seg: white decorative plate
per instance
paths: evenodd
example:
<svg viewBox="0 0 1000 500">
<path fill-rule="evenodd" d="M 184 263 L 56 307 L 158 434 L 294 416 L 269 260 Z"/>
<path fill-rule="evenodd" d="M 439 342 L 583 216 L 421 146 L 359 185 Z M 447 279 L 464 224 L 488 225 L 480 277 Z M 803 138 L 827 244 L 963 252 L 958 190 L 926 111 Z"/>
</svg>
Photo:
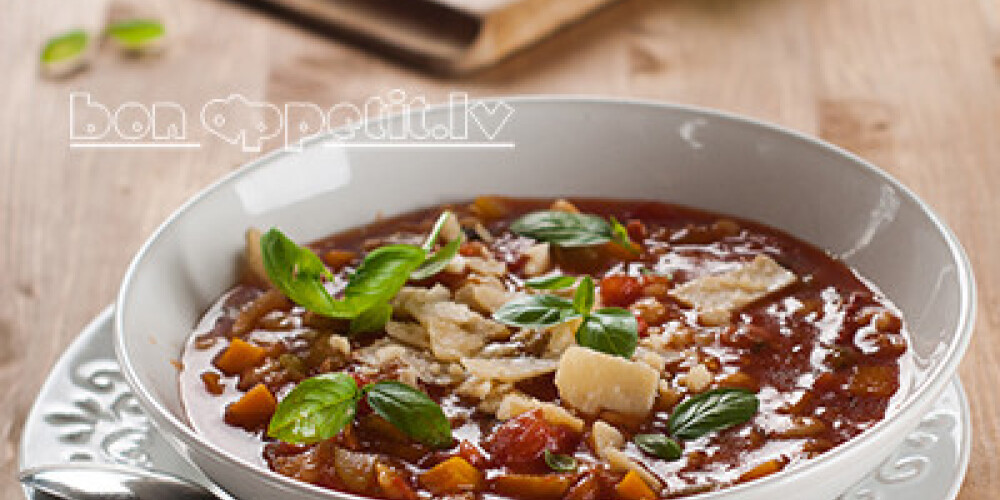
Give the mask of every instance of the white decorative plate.
<svg viewBox="0 0 1000 500">
<path fill-rule="evenodd" d="M 133 397 L 119 371 L 112 347 L 112 311 L 109 307 L 93 320 L 70 346 L 55 366 L 44 384 L 26 421 L 21 442 L 20 468 L 73 461 L 114 463 L 157 469 L 207 485 L 208 479 L 174 452 L 155 431 Z M 960 382 L 957 377 L 944 392 L 934 407 L 922 420 L 919 426 L 881 466 L 841 496 L 840 500 L 953 500 L 956 496 L 968 466 L 971 436 L 968 404 Z"/>
</svg>

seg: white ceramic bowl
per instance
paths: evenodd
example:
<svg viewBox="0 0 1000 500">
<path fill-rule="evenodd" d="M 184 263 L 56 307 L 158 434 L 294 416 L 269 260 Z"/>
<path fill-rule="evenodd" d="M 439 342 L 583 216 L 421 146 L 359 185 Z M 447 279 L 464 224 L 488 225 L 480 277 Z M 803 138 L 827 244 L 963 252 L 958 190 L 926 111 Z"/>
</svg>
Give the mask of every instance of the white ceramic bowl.
<svg viewBox="0 0 1000 500">
<path fill-rule="evenodd" d="M 874 282 L 902 309 L 911 331 L 915 368 L 902 398 L 886 419 L 854 440 L 800 466 L 751 483 L 696 497 L 702 499 L 772 500 L 776 498 L 831 499 L 875 467 L 913 428 L 954 374 L 970 338 L 974 315 L 974 282 L 969 263 L 955 237 L 924 203 L 884 172 L 841 149 L 784 129 L 717 112 L 655 103 L 600 99 L 539 97 L 504 99 L 515 111 L 495 140 L 514 142 L 515 148 L 331 148 L 329 137 L 312 141 L 300 152 L 278 152 L 255 161 L 200 193 L 169 218 L 142 248 L 128 270 L 118 298 L 115 318 L 116 350 L 122 368 L 143 407 L 171 443 L 218 484 L 239 498 L 260 500 L 355 498 L 291 480 L 237 459 L 192 431 L 184 419 L 174 365 L 187 335 L 211 302 L 235 282 L 245 228 L 279 226 L 298 241 L 309 240 L 372 220 L 376 214 L 390 214 L 485 193 L 524 196 L 590 196 L 662 200 L 747 217 L 787 231 L 840 257 Z M 463 109 L 440 108 L 426 116 L 431 124 L 466 118 Z"/>
</svg>

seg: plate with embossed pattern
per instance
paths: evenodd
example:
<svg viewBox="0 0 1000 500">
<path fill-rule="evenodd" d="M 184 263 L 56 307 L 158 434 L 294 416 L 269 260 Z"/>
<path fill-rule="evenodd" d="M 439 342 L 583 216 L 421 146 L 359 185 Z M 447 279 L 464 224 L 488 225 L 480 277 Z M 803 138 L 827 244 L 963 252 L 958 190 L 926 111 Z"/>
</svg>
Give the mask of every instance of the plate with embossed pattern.
<svg viewBox="0 0 1000 500">
<path fill-rule="evenodd" d="M 113 352 L 112 337 L 112 311 L 109 307 L 93 320 L 70 346 L 55 366 L 43 386 L 25 423 L 20 450 L 20 468 L 71 462 L 101 462 L 157 469 L 215 488 L 204 475 L 178 455 L 156 432 L 138 404 L 121 374 Z M 925 415 L 918 426 L 882 465 L 840 496 L 838 500 L 951 500 L 957 497 L 969 460 L 971 426 L 967 401 L 960 381 L 956 378 L 945 390 L 929 413 Z M 41 496 L 34 497 L 26 491 L 29 500 L 43 500 Z"/>
</svg>

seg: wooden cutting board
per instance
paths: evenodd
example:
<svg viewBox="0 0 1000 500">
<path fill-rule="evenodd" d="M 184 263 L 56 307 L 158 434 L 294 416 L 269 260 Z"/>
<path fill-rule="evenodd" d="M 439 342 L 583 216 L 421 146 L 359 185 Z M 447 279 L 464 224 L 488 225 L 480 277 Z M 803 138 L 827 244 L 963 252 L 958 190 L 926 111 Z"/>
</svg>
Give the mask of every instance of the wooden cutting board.
<svg viewBox="0 0 1000 500">
<path fill-rule="evenodd" d="M 564 26 L 618 0 L 253 0 L 257 3 L 280 8 L 306 20 L 317 22 L 337 33 L 347 34 L 359 39 L 367 45 L 434 71 L 449 74 L 463 74 L 485 67 L 537 41 Z"/>
</svg>

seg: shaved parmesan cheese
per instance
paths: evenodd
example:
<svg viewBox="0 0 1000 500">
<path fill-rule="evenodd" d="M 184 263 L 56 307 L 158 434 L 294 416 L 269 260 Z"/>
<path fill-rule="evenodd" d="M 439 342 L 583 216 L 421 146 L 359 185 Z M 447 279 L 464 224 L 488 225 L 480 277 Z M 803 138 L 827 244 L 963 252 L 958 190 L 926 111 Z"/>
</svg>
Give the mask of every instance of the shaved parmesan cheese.
<svg viewBox="0 0 1000 500">
<path fill-rule="evenodd" d="M 516 298 L 518 294 L 508 291 L 500 281 L 494 277 L 472 278 L 471 280 L 456 291 L 455 296 L 456 301 L 467 305 L 481 313 L 491 314 L 508 302 Z"/>
<path fill-rule="evenodd" d="M 591 437 L 593 447 L 597 455 L 607 460 L 606 450 L 622 448 L 625 443 L 623 435 L 614 427 L 601 420 L 597 420 L 592 426 Z"/>
<path fill-rule="evenodd" d="M 553 360 L 525 357 L 518 358 L 464 358 L 460 360 L 462 364 L 470 374 L 486 379 L 514 382 L 543 375 L 555 371 L 557 367 L 557 361 Z"/>
<path fill-rule="evenodd" d="M 730 271 L 701 277 L 675 287 L 669 292 L 671 296 L 683 303 L 706 313 L 706 318 L 718 320 L 722 317 L 719 311 L 729 313 L 791 284 L 797 280 L 795 274 L 783 268 L 768 256 L 761 254 L 752 261 Z"/>
<path fill-rule="evenodd" d="M 477 274 L 488 276 L 495 276 L 499 277 L 505 275 L 507 271 L 505 263 L 492 258 L 487 259 L 480 257 L 471 256 L 466 258 L 466 265 L 468 269 Z"/>
<path fill-rule="evenodd" d="M 704 365 L 699 363 L 695 365 L 689 370 L 687 374 L 682 377 L 681 382 L 693 392 L 698 393 L 702 392 L 708 388 L 714 378 L 711 373 Z"/>
<path fill-rule="evenodd" d="M 624 436 L 614 427 L 599 419 L 593 425 L 591 431 L 591 443 L 594 450 L 597 455 L 607 461 L 613 470 L 619 472 L 625 472 L 633 470 L 654 490 L 659 491 L 663 486 L 660 480 L 621 450 L 625 443 Z"/>
<path fill-rule="evenodd" d="M 657 372 L 645 364 L 628 360 L 578 346 L 571 346 L 565 352 L 560 360 L 555 379 L 560 398 L 569 405 L 586 413 L 593 414 L 603 410 L 609 410 L 632 415 L 643 416 L 649 412 L 655 400 L 659 377 Z"/>
<path fill-rule="evenodd" d="M 523 252 L 524 256 L 527 258 L 522 269 L 524 274 L 529 277 L 539 276 L 545 273 L 551 268 L 552 264 L 550 253 L 550 246 L 547 242 L 533 245 Z"/>
<path fill-rule="evenodd" d="M 486 344 L 486 338 L 476 333 L 468 331 L 459 324 L 444 318 L 431 316 L 425 318 L 421 321 L 427 328 L 429 335 L 432 352 L 437 359 L 448 361 L 454 361 L 476 353 Z"/>
<path fill-rule="evenodd" d="M 565 426 L 577 432 L 582 432 L 585 424 L 583 420 L 573 415 L 566 409 L 554 404 L 540 401 L 520 394 L 507 394 L 501 402 L 496 414 L 498 418 L 505 420 L 515 417 L 523 413 L 537 409 L 541 410 L 543 418 L 551 424 Z"/>
<path fill-rule="evenodd" d="M 439 233 L 442 240 L 449 242 L 459 238 L 462 234 L 462 229 L 457 218 L 453 213 L 449 213 L 444 222 Z"/>
<path fill-rule="evenodd" d="M 427 330 L 419 324 L 390 321 L 386 325 L 385 329 L 388 336 L 405 344 L 408 344 L 419 348 L 426 349 L 430 347 L 430 342 Z"/>
<path fill-rule="evenodd" d="M 549 358 L 557 359 L 571 346 L 576 344 L 575 333 L 582 322 L 582 318 L 575 318 L 549 328 L 546 331 L 549 336 L 544 355 Z"/>
<path fill-rule="evenodd" d="M 615 449 L 608 449 L 606 458 L 613 471 L 620 472 L 635 471 L 652 490 L 659 492 L 663 487 L 662 482 L 655 476 L 630 457 L 623 451 Z"/>
</svg>

